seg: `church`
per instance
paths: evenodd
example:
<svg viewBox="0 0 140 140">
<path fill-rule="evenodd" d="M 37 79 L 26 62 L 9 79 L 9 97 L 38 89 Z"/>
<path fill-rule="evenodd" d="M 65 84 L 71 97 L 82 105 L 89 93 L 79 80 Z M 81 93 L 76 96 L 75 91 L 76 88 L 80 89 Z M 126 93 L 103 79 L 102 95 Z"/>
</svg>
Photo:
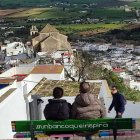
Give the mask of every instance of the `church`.
<svg viewBox="0 0 140 140">
<path fill-rule="evenodd" d="M 51 24 L 47 24 L 39 33 L 39 35 L 32 39 L 32 43 L 34 51 L 37 52 L 44 52 L 51 53 L 55 51 L 62 50 L 67 50 L 71 52 L 72 50 L 70 44 L 67 39 L 67 36 L 64 35 L 59 32 L 55 27 L 50 25 Z"/>
</svg>

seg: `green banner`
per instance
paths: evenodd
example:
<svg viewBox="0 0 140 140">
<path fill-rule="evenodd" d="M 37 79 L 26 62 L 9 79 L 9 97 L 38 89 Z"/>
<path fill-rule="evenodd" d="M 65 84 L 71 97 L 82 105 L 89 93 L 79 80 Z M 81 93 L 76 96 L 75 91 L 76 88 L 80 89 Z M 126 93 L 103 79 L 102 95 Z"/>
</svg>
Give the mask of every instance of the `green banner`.
<svg viewBox="0 0 140 140">
<path fill-rule="evenodd" d="M 85 120 L 67 120 L 61 121 L 47 120 L 43 120 L 25 121 L 13 121 L 12 123 L 12 127 L 13 131 L 18 132 L 29 132 L 32 124 L 35 131 L 40 131 L 53 132 L 53 131 L 57 132 L 62 131 L 60 132 L 77 131 L 86 131 L 103 130 L 107 130 L 115 128 L 120 129 L 133 129 L 133 127 L 134 121 L 130 118 L 124 119 L 103 119 Z"/>
</svg>

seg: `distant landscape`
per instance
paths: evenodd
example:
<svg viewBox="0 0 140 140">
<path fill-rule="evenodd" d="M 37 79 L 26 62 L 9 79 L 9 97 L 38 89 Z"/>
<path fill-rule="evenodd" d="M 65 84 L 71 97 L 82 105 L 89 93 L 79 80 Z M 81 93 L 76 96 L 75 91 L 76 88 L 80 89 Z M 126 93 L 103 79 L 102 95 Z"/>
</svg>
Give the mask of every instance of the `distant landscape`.
<svg viewBox="0 0 140 140">
<path fill-rule="evenodd" d="M 9 0 L 0 0 L 0 5 L 2 8 L 6 7 L 10 8 L 9 7 L 17 8 L 15 7 L 28 7 L 41 6 L 45 6 L 50 5 L 56 3 L 63 3 L 78 4 L 89 4 L 93 3 L 98 4 L 99 7 L 109 6 L 113 6 L 120 5 L 123 3 L 127 3 L 125 2 L 114 0 L 19 0 L 15 1 Z"/>
<path fill-rule="evenodd" d="M 57 3 L 60 3 L 62 7 L 62 2 L 67 7 L 68 4 L 74 5 L 78 4 L 79 5 L 83 4 L 87 5 L 85 4 L 90 4 L 94 5 L 99 8 L 104 7 L 118 6 L 126 4 L 136 7 L 140 7 L 140 1 L 138 0 L 131 0 L 133 1 L 127 0 L 129 1 L 125 0 L 120 1 L 122 0 L 19 0 L 15 1 L 9 0 L 0 0 L 0 8 L 4 9 L 8 8 L 12 8 L 27 7 L 41 7 L 50 6 Z"/>
<path fill-rule="evenodd" d="M 125 1 L 113 0 L 20 0 L 16 1 L 8 0 L 0 0 L 0 17 L 5 18 L 23 18 L 32 19 L 36 18 L 43 19 L 60 19 L 62 18 L 67 20 L 71 17 L 71 20 L 81 18 L 97 18 L 112 21 L 118 21 L 130 19 L 137 18 L 136 15 L 135 9 L 140 7 L 140 1 L 135 1 L 129 2 Z M 132 10 L 129 11 L 125 11 L 126 5 Z"/>
<path fill-rule="evenodd" d="M 26 37 L 28 40 L 29 36 L 29 30 L 33 24 L 40 30 L 48 23 L 53 25 L 64 34 L 68 35 L 70 40 L 85 40 L 91 42 L 98 41 L 109 42 L 113 40 L 118 40 L 116 36 L 114 38 L 116 39 L 110 39 L 110 36 L 115 36 L 112 33 L 113 30 L 119 30 L 121 33 L 121 35 L 126 32 L 126 28 L 131 31 L 131 27 L 135 28 L 134 24 L 139 21 L 140 17 L 139 16 L 140 0 L 131 1 L 107 0 L 20 0 L 16 1 L 8 0 L 0 0 L 0 18 L 2 19 L 0 25 L 3 33 L 3 27 L 5 31 L 11 31 L 15 32 L 15 35 L 18 36 L 20 35 Z M 133 40 L 133 36 L 127 38 L 124 34 L 123 39 L 128 41 L 129 39 L 137 42 L 137 38 L 139 37 L 139 33 L 137 31 L 136 34 L 134 33 L 135 40 Z M 4 35 L 1 35 L 1 39 L 2 37 Z"/>
<path fill-rule="evenodd" d="M 0 12 L 0 16 L 4 16 L 8 18 L 10 17 L 17 18 L 25 17 L 26 18 L 49 18 L 47 19 L 56 18 L 76 18 L 81 17 L 98 18 L 106 18 L 114 20 L 127 19 L 133 18 L 135 17 L 135 13 L 134 11 L 126 13 L 123 9 L 119 8 L 106 8 L 87 10 L 88 11 L 84 13 L 84 11 L 82 14 L 82 9 L 74 9 L 68 8 L 64 11 L 60 8 L 22 8 L 18 9 L 13 9 L 1 10 Z"/>
</svg>

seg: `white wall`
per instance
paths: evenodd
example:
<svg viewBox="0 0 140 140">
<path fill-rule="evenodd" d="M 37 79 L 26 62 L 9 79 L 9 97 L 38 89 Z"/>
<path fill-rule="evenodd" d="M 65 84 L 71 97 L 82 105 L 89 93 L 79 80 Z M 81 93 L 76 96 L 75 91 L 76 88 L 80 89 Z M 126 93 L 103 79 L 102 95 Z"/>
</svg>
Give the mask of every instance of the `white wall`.
<svg viewBox="0 0 140 140">
<path fill-rule="evenodd" d="M 31 75 L 27 76 L 23 81 L 22 79 L 21 86 L 23 92 L 25 89 L 23 89 L 25 84 L 26 86 L 27 84 L 26 89 L 26 93 L 25 94 L 29 93 L 38 83 L 38 82 L 43 78 L 38 76 L 38 77 L 35 76 L 34 78 L 34 76 L 30 74 Z"/>
<path fill-rule="evenodd" d="M 140 92 L 140 83 L 136 82 L 133 80 L 131 81 L 130 82 L 130 88 L 137 90 L 139 90 Z"/>
<path fill-rule="evenodd" d="M 13 138 L 14 133 L 12 131 L 11 125 L 11 121 L 18 120 L 25 120 L 27 119 L 26 110 L 26 105 L 21 90 L 15 90 L 12 94 L 7 97 L 0 105 L 0 132 L 1 136 L 0 134 L 0 139 L 8 139 Z"/>
<path fill-rule="evenodd" d="M 30 66 L 26 67 L 22 66 L 24 67 L 21 66 L 19 67 L 13 67 L 1 74 L 0 73 L 0 77 L 10 77 L 17 74 L 29 74 L 32 70 L 34 67 L 35 66 L 33 66 L 28 67 Z"/>
<path fill-rule="evenodd" d="M 127 101 L 127 103 L 125 107 L 126 108 L 124 113 L 123 116 L 125 118 L 139 118 L 140 116 L 140 111 L 138 111 L 138 108 L 140 108 L 140 101 L 138 104 L 138 102 L 134 104 L 132 101 Z M 41 107 L 40 111 L 42 120 L 46 119 L 45 118 L 43 112 L 43 111 L 45 107 L 48 102 L 48 99 L 54 98 L 52 97 L 42 97 L 41 99 L 45 102 L 41 104 Z M 104 97 L 105 104 L 106 110 L 107 111 L 112 101 L 112 97 Z M 73 97 L 62 97 L 65 99 L 70 103 L 72 104 L 74 102 L 75 96 L 71 96 Z M 114 118 L 116 114 L 113 108 L 111 112 L 112 113 L 107 113 L 107 117 L 109 117 Z"/>
<path fill-rule="evenodd" d="M 122 72 L 119 74 L 121 78 L 125 78 L 126 77 L 126 73 L 124 72 Z"/>
<path fill-rule="evenodd" d="M 62 73 L 60 74 L 30 74 L 31 78 L 32 79 L 36 80 L 40 78 L 41 79 L 44 77 L 48 79 L 49 80 L 64 80 L 64 75 Z M 63 79 L 61 79 L 62 77 Z"/>
<path fill-rule="evenodd" d="M 6 49 L 7 56 L 18 55 L 19 54 L 23 54 L 25 52 L 24 48 L 19 48 L 15 49 L 11 48 L 7 48 L 9 49 Z"/>
<path fill-rule="evenodd" d="M 28 74 L 33 70 L 34 66 L 19 66 L 21 67 L 16 67 L 16 74 Z"/>
<path fill-rule="evenodd" d="M 3 73 L 1 75 L 0 73 L 0 77 L 10 77 L 14 75 L 15 75 L 16 71 L 16 68 L 14 67 L 12 68 L 11 68 Z"/>
<path fill-rule="evenodd" d="M 38 83 L 41 79 L 45 77 L 46 78 L 49 80 L 65 80 L 64 75 L 64 69 L 63 72 L 60 74 L 31 74 L 22 81 L 22 86 L 21 84 L 22 87 L 27 84 L 27 93 L 29 93 Z"/>
<path fill-rule="evenodd" d="M 11 88 L 14 86 L 11 85 L 9 86 L 8 86 L 4 88 L 3 87 L 0 91 L 0 98 L 1 96 L 2 95 L 6 92 Z"/>
<path fill-rule="evenodd" d="M 60 75 L 60 80 L 65 80 L 65 75 L 64 68 L 62 72 Z"/>
<path fill-rule="evenodd" d="M 108 86 L 108 84 L 106 80 L 102 80 L 102 84 L 100 89 L 99 96 L 101 98 L 105 98 L 103 99 L 107 98 L 112 97 L 111 94 L 110 90 Z"/>
<path fill-rule="evenodd" d="M 69 53 L 69 51 L 56 51 L 58 52 L 54 52 L 52 55 L 53 58 L 55 59 L 62 58 L 62 55 L 60 54 L 65 53 Z M 68 56 L 66 55 L 63 56 L 64 63 L 68 63 Z M 73 57 L 71 54 L 70 59 L 73 60 L 74 56 Z"/>
<path fill-rule="evenodd" d="M 17 88 L 17 84 L 15 80 L 12 84 L 13 85 L 10 85 L 6 87 L 1 89 L 0 92 L 0 96 L 4 94 L 6 92 L 11 88 Z"/>
<path fill-rule="evenodd" d="M 105 98 L 103 99 L 107 98 L 111 98 L 111 94 L 109 93 L 107 92 L 109 92 L 109 88 L 107 82 L 104 80 L 89 80 L 86 82 L 95 83 L 101 83 L 101 87 L 99 93 L 99 97 L 101 98 Z M 42 120 L 45 119 L 44 116 L 43 111 L 45 107 L 48 102 L 48 99 L 54 98 L 52 97 L 42 97 L 41 99 L 44 101 L 41 105 L 40 112 Z M 68 97 L 66 96 L 62 98 L 65 99 L 70 103 L 72 104 L 74 101 L 75 100 L 75 96 Z"/>
<path fill-rule="evenodd" d="M 103 67 L 109 69 L 107 70 L 112 70 L 112 66 L 109 64 L 104 64 Z"/>
<path fill-rule="evenodd" d="M 12 42 L 14 43 L 7 44 L 6 50 L 7 56 L 9 56 L 21 54 L 25 52 L 25 48 L 23 43 L 19 42 Z"/>
</svg>

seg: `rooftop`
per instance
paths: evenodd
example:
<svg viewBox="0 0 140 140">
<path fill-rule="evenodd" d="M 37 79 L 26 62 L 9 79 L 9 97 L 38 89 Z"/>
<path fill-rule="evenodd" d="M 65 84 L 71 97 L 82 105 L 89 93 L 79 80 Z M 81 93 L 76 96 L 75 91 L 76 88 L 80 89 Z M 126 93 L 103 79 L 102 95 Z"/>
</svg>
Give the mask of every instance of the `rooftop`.
<svg viewBox="0 0 140 140">
<path fill-rule="evenodd" d="M 10 89 L 1 96 L 0 97 L 0 103 L 6 99 L 9 95 L 13 93 L 14 90 L 15 92 L 16 88 L 12 88 Z"/>
<path fill-rule="evenodd" d="M 0 78 L 0 84 L 7 84 L 12 83 L 17 79 L 15 78 Z"/>
<path fill-rule="evenodd" d="M 126 72 L 125 71 L 125 70 L 120 68 L 113 68 L 112 71 L 116 73 Z"/>
<path fill-rule="evenodd" d="M 79 94 L 79 84 L 78 82 L 68 81 L 63 80 L 61 81 L 54 80 L 52 81 L 48 80 L 45 78 L 43 78 L 31 91 L 28 95 L 35 95 L 48 96 L 52 96 L 53 89 L 56 87 L 62 87 L 64 90 L 64 96 L 77 96 L 75 95 Z M 101 84 L 102 83 L 90 83 L 91 85 L 91 90 L 92 92 L 97 94 L 97 97 L 100 90 Z"/>
<path fill-rule="evenodd" d="M 55 32 L 59 32 L 55 27 L 50 25 L 51 24 L 47 24 L 41 31 L 40 33 L 46 33 Z"/>
<path fill-rule="evenodd" d="M 12 76 L 13 77 L 15 77 L 17 81 L 17 82 L 21 81 L 29 75 L 27 74 L 17 74 Z"/>
<path fill-rule="evenodd" d="M 36 66 L 31 72 L 31 74 L 58 74 L 62 73 L 62 72 L 64 68 L 62 65 L 38 65 L 40 66 Z"/>
</svg>

